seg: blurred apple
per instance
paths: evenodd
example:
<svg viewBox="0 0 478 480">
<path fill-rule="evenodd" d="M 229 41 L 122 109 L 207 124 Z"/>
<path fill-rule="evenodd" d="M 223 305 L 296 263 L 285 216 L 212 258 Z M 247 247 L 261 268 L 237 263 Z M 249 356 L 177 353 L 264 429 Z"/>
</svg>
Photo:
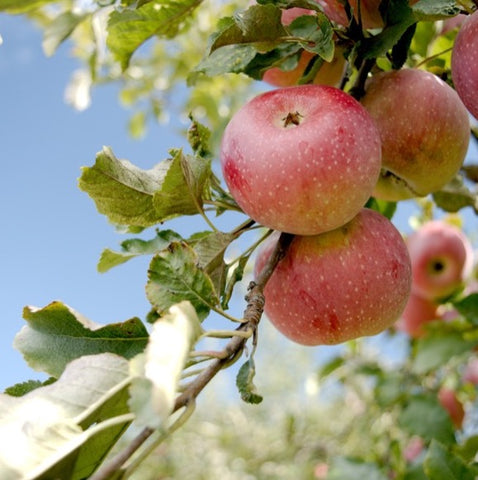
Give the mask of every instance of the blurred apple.
<svg viewBox="0 0 478 480">
<path fill-rule="evenodd" d="M 456 393 L 452 388 L 442 387 L 438 393 L 438 399 L 443 408 L 448 412 L 453 423 L 456 429 L 461 429 L 465 415 L 465 411 L 462 403 L 457 397 Z"/>
<path fill-rule="evenodd" d="M 470 136 L 470 124 L 467 110 L 455 91 L 443 81 L 433 74 L 423 70 L 413 69 L 402 70 L 379 73 L 373 76 L 366 85 L 366 92 L 361 101 L 376 122 L 380 132 L 382 143 L 382 172 L 375 191 L 377 197 L 387 200 L 394 201 L 427 195 L 440 189 L 453 178 L 462 165 L 467 152 Z"/>
<path fill-rule="evenodd" d="M 463 374 L 463 381 L 466 383 L 470 383 L 474 385 L 478 385 L 478 358 L 474 357 L 473 356 L 468 362 L 465 367 Z"/>
<path fill-rule="evenodd" d="M 410 463 L 414 461 L 424 450 L 425 446 L 424 440 L 421 437 L 415 436 L 410 439 L 410 440 L 404 449 L 403 454 L 406 461 Z"/>
<path fill-rule="evenodd" d="M 437 300 L 449 296 L 462 288 L 471 271 L 473 263 L 473 251 L 470 243 L 466 236 L 457 228 L 443 221 L 436 220 L 428 222 L 408 237 L 407 244 L 412 264 L 412 292 L 417 295 L 430 300 Z"/>
<path fill-rule="evenodd" d="M 411 267 L 406 246 L 400 234 L 389 220 L 375 211 L 363 209 L 353 220 L 338 229 L 317 236 L 295 236 L 285 256 L 276 267 L 265 288 L 265 312 L 272 324 L 288 338 L 303 345 L 337 344 L 354 338 L 376 334 L 391 326 L 403 311 L 410 291 Z M 260 248 L 255 265 L 256 276 L 261 272 L 278 239 L 278 231 Z"/>
<path fill-rule="evenodd" d="M 455 88 L 466 107 L 473 116 L 478 119 L 478 11 L 477 11 L 464 20 L 456 37 L 452 51 L 451 70 L 453 80 Z"/>
<path fill-rule="evenodd" d="M 427 299 L 421 297 L 412 293 L 409 298 L 405 308 L 399 320 L 395 325 L 397 329 L 406 333 L 412 338 L 418 338 L 423 337 L 426 333 L 425 325 L 439 318 L 438 311 L 438 305 Z"/>
</svg>

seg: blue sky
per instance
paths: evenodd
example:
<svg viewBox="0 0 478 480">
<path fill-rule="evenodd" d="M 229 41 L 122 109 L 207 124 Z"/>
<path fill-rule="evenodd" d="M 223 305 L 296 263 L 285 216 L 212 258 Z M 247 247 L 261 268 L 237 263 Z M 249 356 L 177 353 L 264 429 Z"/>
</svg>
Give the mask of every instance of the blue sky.
<svg viewBox="0 0 478 480">
<path fill-rule="evenodd" d="M 181 146 L 184 141 L 170 128 L 153 125 L 145 139 L 136 142 L 128 136 L 126 126 L 130 113 L 118 104 L 116 86 L 101 87 L 94 90 L 92 107 L 80 113 L 65 104 L 63 94 L 71 74 L 79 65 L 69 54 L 68 45 L 62 46 L 53 58 L 46 58 L 41 48 L 41 33 L 29 22 L 20 17 L 0 16 L 0 34 L 4 42 L 0 47 L 0 154 L 3 178 L 0 202 L 2 217 L 2 231 L 0 237 L 1 273 L 0 301 L 2 318 L 2 334 L 0 340 L 0 353 L 3 366 L 0 377 L 0 391 L 17 382 L 37 377 L 12 346 L 14 336 L 23 325 L 22 310 L 25 305 L 44 306 L 54 300 L 60 300 L 76 309 L 95 322 L 108 323 L 125 320 L 133 316 L 143 317 L 150 310 L 144 294 L 148 259 L 136 259 L 105 274 L 96 273 L 96 263 L 104 247 L 116 248 L 125 237 L 117 233 L 104 217 L 98 214 L 92 201 L 76 187 L 81 166 L 93 164 L 97 152 L 105 145 L 110 145 L 119 158 L 125 158 L 146 169 L 166 157 L 168 148 Z M 402 205 L 398 219 L 399 226 L 406 228 L 405 220 L 412 206 Z M 192 228 L 201 221 L 193 219 L 187 225 Z"/>
</svg>

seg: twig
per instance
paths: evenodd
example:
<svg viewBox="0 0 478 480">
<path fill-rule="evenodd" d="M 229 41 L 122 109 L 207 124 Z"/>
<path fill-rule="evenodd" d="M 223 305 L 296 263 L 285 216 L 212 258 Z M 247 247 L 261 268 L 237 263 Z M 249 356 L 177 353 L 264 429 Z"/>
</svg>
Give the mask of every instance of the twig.
<svg viewBox="0 0 478 480">
<path fill-rule="evenodd" d="M 282 259 L 294 237 L 290 234 L 282 233 L 271 255 L 263 269 L 255 281 L 250 283 L 246 297 L 247 306 L 244 312 L 244 322 L 235 330 L 239 332 L 249 332 L 253 335 L 256 330 L 263 312 L 265 301 L 263 292 L 266 284 L 278 263 Z M 172 413 L 192 403 L 199 394 L 218 372 L 241 354 L 250 335 L 236 335 L 229 341 L 221 352 L 221 358 L 214 359 L 187 387 L 176 399 Z M 127 461 L 156 430 L 147 427 L 142 430 L 123 451 L 119 452 L 110 462 L 106 464 L 90 477 L 90 480 L 106 480 L 121 469 Z"/>
</svg>

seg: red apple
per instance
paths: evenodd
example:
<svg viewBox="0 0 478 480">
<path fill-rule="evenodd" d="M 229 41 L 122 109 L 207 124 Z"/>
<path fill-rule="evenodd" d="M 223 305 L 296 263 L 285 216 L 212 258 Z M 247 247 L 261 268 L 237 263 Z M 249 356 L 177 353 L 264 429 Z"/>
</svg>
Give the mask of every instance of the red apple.
<svg viewBox="0 0 478 480">
<path fill-rule="evenodd" d="M 470 243 L 466 236 L 457 228 L 443 221 L 437 220 L 428 222 L 408 237 L 407 244 L 412 264 L 412 290 L 415 294 L 427 299 L 436 300 L 449 296 L 464 286 L 464 282 L 471 270 L 473 263 L 473 251 Z"/>
<path fill-rule="evenodd" d="M 468 17 L 463 23 L 456 37 L 452 52 L 451 67 L 452 78 L 454 83 L 455 88 L 466 107 L 473 116 L 478 119 L 478 11 Z"/>
<path fill-rule="evenodd" d="M 284 70 L 278 67 L 271 68 L 264 73 L 262 80 L 274 86 L 283 87 L 297 85 L 307 66 L 314 56 L 311 52 L 304 50 L 300 55 L 298 63 L 296 67 L 290 70 Z M 344 73 L 345 65 L 345 59 L 340 49 L 336 49 L 335 56 L 331 62 L 324 62 L 317 73 L 312 83 L 317 84 L 336 86 L 338 85 Z M 301 8 L 293 8 L 282 11 L 282 24 L 288 25 L 299 16 L 314 14 L 314 11 Z"/>
<path fill-rule="evenodd" d="M 364 29 L 382 28 L 384 23 L 379 10 L 379 6 L 382 0 L 360 0 L 360 18 Z M 343 26 L 347 26 L 349 22 L 345 10 L 344 3 L 339 0 L 318 0 L 318 2 L 323 8 L 325 15 L 332 21 Z M 359 19 L 358 0 L 350 0 L 349 2 L 355 19 L 358 23 Z"/>
<path fill-rule="evenodd" d="M 317 236 L 295 236 L 285 256 L 276 267 L 265 288 L 265 312 L 272 324 L 288 338 L 303 345 L 336 344 L 358 337 L 374 335 L 387 328 L 397 320 L 406 304 L 410 289 L 411 275 L 411 266 L 406 246 L 400 234 L 389 220 L 375 211 L 364 209 L 349 223 L 335 230 Z M 259 251 L 255 266 L 256 276 L 261 272 L 278 238 L 276 231 Z"/>
<path fill-rule="evenodd" d="M 459 429 L 462 427 L 465 414 L 464 408 L 462 403 L 457 397 L 456 392 L 452 389 L 446 387 L 442 387 L 438 393 L 438 399 L 443 408 L 448 412 L 453 423 L 455 428 Z"/>
<path fill-rule="evenodd" d="M 426 333 L 426 324 L 439 318 L 438 309 L 438 305 L 429 300 L 416 295 L 412 293 L 409 298 L 405 308 L 399 320 L 396 324 L 397 329 L 406 333 L 412 338 L 418 338 L 423 337 Z"/>
<path fill-rule="evenodd" d="M 474 385 L 478 385 L 478 358 L 476 357 L 472 357 L 466 365 L 463 374 L 463 381 L 466 383 L 470 383 Z"/>
<path fill-rule="evenodd" d="M 232 195 L 244 212 L 259 223 L 276 230 L 302 235 L 313 235 L 334 229 L 348 222 L 358 213 L 372 193 L 380 171 L 381 146 L 377 128 L 365 109 L 351 96 L 337 88 L 319 85 L 304 85 L 273 90 L 257 96 L 241 108 L 232 118 L 224 132 L 221 148 L 221 162 L 223 175 Z"/>
<path fill-rule="evenodd" d="M 424 450 L 425 446 L 424 440 L 420 437 L 416 436 L 412 437 L 404 449 L 403 454 L 406 461 L 410 463 L 417 459 Z"/>
<path fill-rule="evenodd" d="M 375 191 L 376 196 L 383 199 L 394 201 L 427 195 L 440 189 L 455 176 L 463 163 L 468 147 L 470 135 L 469 114 L 455 91 L 438 77 L 426 71 L 415 69 L 404 69 L 396 71 L 384 72 L 373 76 L 366 86 L 366 93 L 361 101 L 376 122 L 380 132 L 382 143 L 382 172 Z"/>
</svg>

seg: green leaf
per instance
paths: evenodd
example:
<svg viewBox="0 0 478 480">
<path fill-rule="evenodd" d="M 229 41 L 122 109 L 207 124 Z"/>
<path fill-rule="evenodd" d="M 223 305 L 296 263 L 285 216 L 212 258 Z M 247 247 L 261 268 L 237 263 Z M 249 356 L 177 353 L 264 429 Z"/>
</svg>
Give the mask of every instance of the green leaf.
<svg viewBox="0 0 478 480">
<path fill-rule="evenodd" d="M 414 356 L 412 370 L 416 373 L 420 375 L 424 374 L 446 363 L 449 359 L 470 349 L 476 344 L 476 342 L 464 340 L 461 334 L 457 332 L 447 332 L 443 335 L 430 335 L 417 341 L 415 354 Z"/>
<path fill-rule="evenodd" d="M 128 124 L 128 130 L 132 137 L 136 139 L 139 139 L 145 136 L 146 130 L 146 126 L 147 116 L 145 111 L 138 111 L 133 114 L 130 118 Z"/>
<path fill-rule="evenodd" d="M 124 263 L 133 258 L 143 255 L 151 255 L 163 250 L 173 241 L 182 241 L 181 236 L 172 230 L 157 231 L 156 236 L 152 240 L 133 239 L 124 240 L 121 244 L 122 251 L 118 252 L 106 248 L 102 253 L 97 267 L 99 272 L 103 273 L 114 267 Z"/>
<path fill-rule="evenodd" d="M 321 366 L 318 372 L 319 378 L 322 379 L 328 376 L 334 372 L 339 368 L 344 365 L 345 361 L 345 359 L 341 356 L 336 356 Z"/>
<path fill-rule="evenodd" d="M 456 451 L 459 455 L 462 458 L 466 461 L 472 461 L 475 457 L 478 452 L 478 435 L 473 435 L 466 438 L 463 443 L 457 446 Z"/>
<path fill-rule="evenodd" d="M 263 399 L 262 395 L 257 394 L 256 388 L 253 382 L 255 374 L 255 365 L 253 359 L 249 358 L 241 367 L 238 372 L 236 379 L 236 384 L 240 393 L 242 400 L 248 403 L 255 404 L 261 403 Z"/>
<path fill-rule="evenodd" d="M 192 123 L 188 129 L 187 134 L 187 138 L 189 143 L 195 154 L 201 157 L 209 157 L 211 154 L 210 146 L 211 132 L 207 127 L 199 122 L 190 115 L 189 117 Z"/>
<path fill-rule="evenodd" d="M 10 387 L 6 388 L 4 393 L 8 395 L 16 397 L 20 397 L 34 390 L 47 384 L 52 383 L 51 379 L 44 382 L 37 380 L 29 380 L 24 382 L 18 383 Z"/>
<path fill-rule="evenodd" d="M 468 321 L 474 325 L 478 325 L 478 293 L 472 293 L 466 297 L 461 300 L 454 302 L 453 305 L 458 312 L 465 317 Z"/>
<path fill-rule="evenodd" d="M 333 40 L 333 29 L 330 22 L 326 16 L 320 12 L 315 15 L 304 15 L 295 19 L 288 27 L 293 35 L 303 39 L 300 43 L 303 48 L 318 55 L 325 60 L 329 62 L 333 60 L 334 54 L 335 44 Z"/>
<path fill-rule="evenodd" d="M 38 388 L 18 398 L 0 394 L 0 437 L 10 441 L 4 441 L 0 450 L 0 470 L 4 480 L 23 478 L 27 480 L 60 478 L 76 480 L 89 477 L 133 419 L 128 414 L 127 402 L 129 381 L 128 362 L 124 359 L 111 353 L 84 357 L 70 363 L 56 383 Z"/>
<path fill-rule="evenodd" d="M 235 235 L 219 232 L 208 232 L 192 243 L 194 250 L 198 256 L 198 264 L 210 277 L 214 285 L 217 292 L 222 292 L 226 279 L 227 269 L 224 260 L 225 251 L 233 240 L 235 239 Z M 188 241 L 191 243 L 191 239 Z"/>
<path fill-rule="evenodd" d="M 460 14 L 460 8 L 455 0 L 420 0 L 411 6 L 413 12 L 416 19 L 420 21 L 435 21 L 444 19 Z"/>
<path fill-rule="evenodd" d="M 148 339 L 148 333 L 139 319 L 133 318 L 124 322 L 102 326 L 93 323 L 69 307 L 59 302 L 54 302 L 41 309 L 30 307 L 24 307 L 23 315 L 28 324 L 21 329 L 14 339 L 14 345 L 23 355 L 30 366 L 36 370 L 43 371 L 56 378 L 62 373 L 67 363 L 74 359 L 82 356 L 106 352 L 115 353 L 126 358 L 130 358 L 143 351 Z"/>
<path fill-rule="evenodd" d="M 477 467 L 469 466 L 458 456 L 446 448 L 446 446 L 437 441 L 432 441 L 428 450 L 424 463 L 424 470 L 429 480 L 475 480 L 478 473 Z"/>
<path fill-rule="evenodd" d="M 56 0 L 2 0 L 0 3 L 0 11 L 4 11 L 11 14 L 20 14 L 28 12 L 39 8 L 50 3 L 56 3 Z"/>
<path fill-rule="evenodd" d="M 384 200 L 378 199 L 374 197 L 370 197 L 365 206 L 366 207 L 374 210 L 380 213 L 386 217 L 390 220 L 392 219 L 396 211 L 397 207 L 397 203 Z"/>
<path fill-rule="evenodd" d="M 445 186 L 440 191 L 433 193 L 433 199 L 438 206 L 447 212 L 456 212 L 468 206 L 472 207 L 475 212 L 478 212 L 478 194 L 468 189 L 461 176 L 457 176 Z"/>
<path fill-rule="evenodd" d="M 128 67 L 131 56 L 145 41 L 154 36 L 159 36 L 167 38 L 172 38 L 180 32 L 196 7 L 201 4 L 201 0 L 155 0 L 144 4 L 135 9 L 114 10 L 110 15 L 107 29 L 108 33 L 107 40 L 107 45 L 124 70 Z"/>
<path fill-rule="evenodd" d="M 206 194 L 206 190 L 207 182 L 211 175 L 210 160 L 199 157 L 184 155 L 181 150 L 171 150 L 172 159 L 160 189 L 155 192 L 153 196 L 153 205 L 158 216 L 163 220 L 178 215 L 193 215 L 198 213 L 202 207 L 203 203 L 203 198 Z"/>
<path fill-rule="evenodd" d="M 210 54 L 216 50 L 227 45 L 254 44 L 257 50 L 269 50 L 278 42 L 281 37 L 287 36 L 287 32 L 284 28 L 281 22 L 281 10 L 273 5 L 253 5 L 243 12 L 237 14 L 231 19 L 222 19 L 219 25 L 219 30 L 211 39 Z"/>
<path fill-rule="evenodd" d="M 384 374 L 378 377 L 376 386 L 374 391 L 377 402 L 381 407 L 389 407 L 397 402 L 405 396 L 403 381 L 403 374 L 396 372 L 384 372 Z"/>
<path fill-rule="evenodd" d="M 427 440 L 435 439 L 445 443 L 454 443 L 455 441 L 453 425 L 448 414 L 440 404 L 436 395 L 418 395 L 411 397 L 407 406 L 400 412 L 399 421 L 399 426 L 412 435 L 417 435 Z"/>
<path fill-rule="evenodd" d="M 193 73 L 201 73 L 211 77 L 228 73 L 240 73 L 244 71 L 249 63 L 253 60 L 257 52 L 256 48 L 252 45 L 244 44 L 232 45 L 227 45 L 213 51 L 209 56 L 205 58 L 194 68 Z"/>
<path fill-rule="evenodd" d="M 43 49 L 46 55 L 49 56 L 53 55 L 61 43 L 67 39 L 71 35 L 74 30 L 88 15 L 79 15 L 70 11 L 66 11 L 55 18 L 44 30 Z"/>
<path fill-rule="evenodd" d="M 148 280 L 146 288 L 147 297 L 160 316 L 164 315 L 171 306 L 184 300 L 189 300 L 194 307 L 200 320 L 204 320 L 208 314 L 212 306 L 217 305 L 219 301 L 211 279 L 198 265 L 198 255 L 191 247 L 184 243 L 172 242 L 169 247 L 152 259 L 148 273 Z"/>
<path fill-rule="evenodd" d="M 332 460 L 331 466 L 326 478 L 329 480 L 355 480 L 359 479 L 376 480 L 387 480 L 388 477 L 384 474 L 376 464 L 369 462 L 365 462 L 358 460 L 351 459 L 343 457 L 337 457 Z"/>
<path fill-rule="evenodd" d="M 207 180 L 210 174 L 210 163 L 203 159 L 184 156 L 180 150 L 171 150 L 173 157 L 161 162 L 151 170 L 143 170 L 124 160 L 117 160 L 110 148 L 105 148 L 97 155 L 94 167 L 84 167 L 78 186 L 93 199 L 99 212 L 107 216 L 111 222 L 122 225 L 145 227 L 157 224 L 175 216 L 196 214 L 202 205 L 202 198 Z"/>
<path fill-rule="evenodd" d="M 155 322 L 145 354 L 134 359 L 133 364 L 135 376 L 130 390 L 131 396 L 129 404 L 132 410 L 136 415 L 136 424 L 156 429 L 162 427 L 173 409 L 181 372 L 184 367 L 190 351 L 203 332 L 196 312 L 190 302 L 185 301 L 171 307 L 166 315 Z"/>
</svg>

